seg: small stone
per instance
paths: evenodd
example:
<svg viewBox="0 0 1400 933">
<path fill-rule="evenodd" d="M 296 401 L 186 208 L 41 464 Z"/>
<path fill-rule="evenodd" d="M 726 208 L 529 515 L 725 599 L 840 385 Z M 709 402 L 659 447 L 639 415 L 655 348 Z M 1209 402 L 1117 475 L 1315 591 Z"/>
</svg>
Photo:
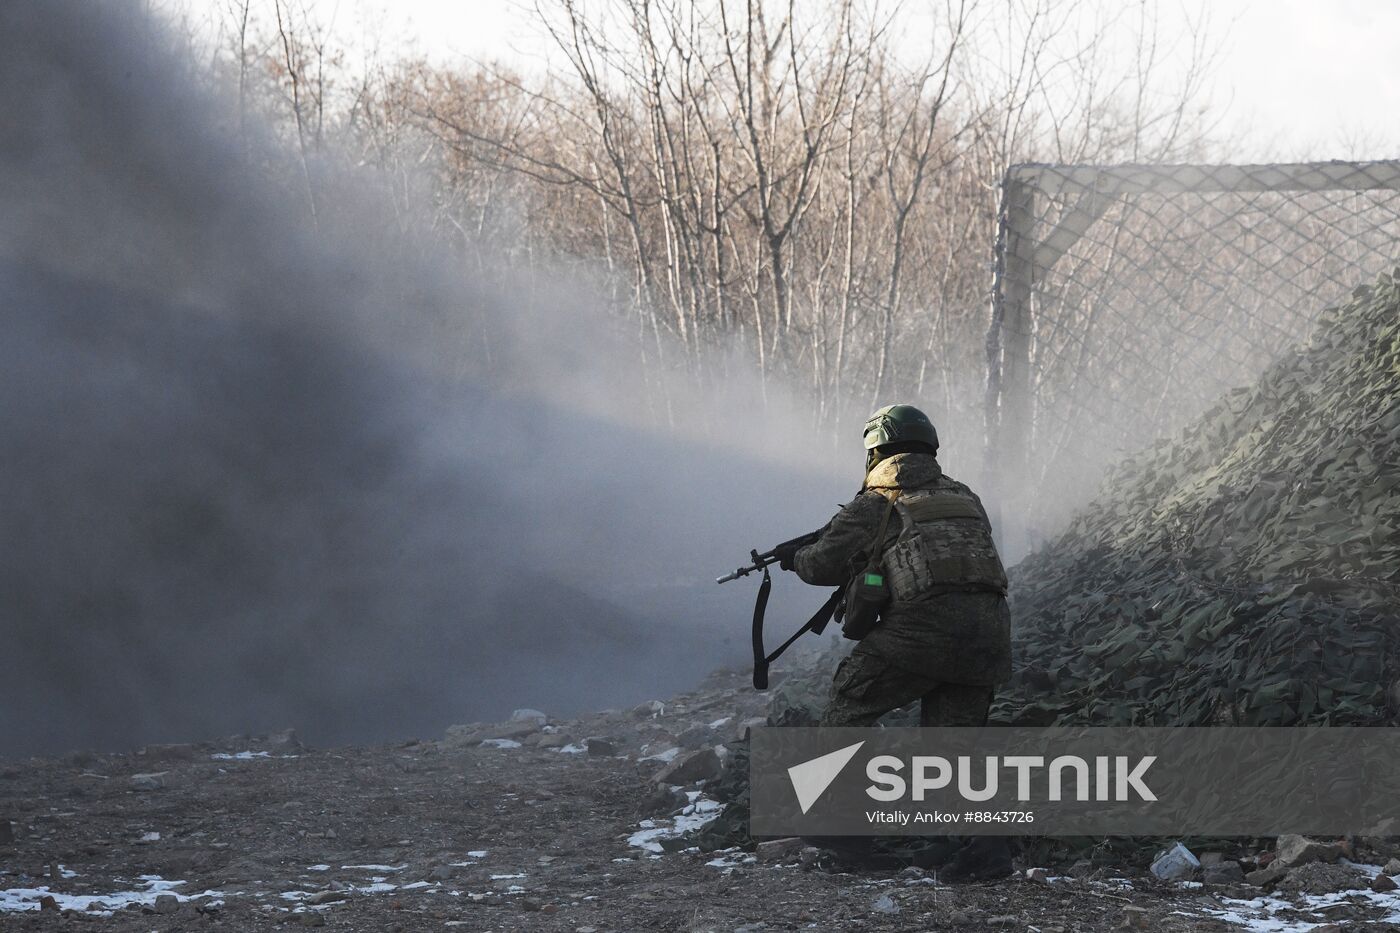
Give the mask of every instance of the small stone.
<svg viewBox="0 0 1400 933">
<path fill-rule="evenodd" d="M 1049 873 L 1044 867 L 1034 867 L 1026 870 L 1025 877 L 1030 881 L 1040 883 L 1049 883 Z"/>
<path fill-rule="evenodd" d="M 1146 929 L 1150 927 L 1148 909 L 1132 905 L 1124 906 L 1120 929 Z"/>
<path fill-rule="evenodd" d="M 1387 875 L 1400 875 L 1400 858 L 1391 858 L 1385 864 L 1382 871 Z M 3 826 L 0 826 L 0 831 L 3 831 Z"/>
<path fill-rule="evenodd" d="M 145 792 L 160 790 L 167 786 L 168 771 L 162 772 L 132 774 L 131 785 L 134 790 Z"/>
<path fill-rule="evenodd" d="M 178 897 L 172 894 L 160 894 L 155 899 L 153 903 L 153 908 L 156 914 L 171 914 L 179 911 L 180 903 Z"/>
<path fill-rule="evenodd" d="M 713 748 L 705 748 L 699 750 L 682 754 L 660 770 L 652 779 L 657 783 L 672 785 L 686 785 L 719 777 L 722 766 L 719 757 Z"/>
<path fill-rule="evenodd" d="M 1205 884 L 1228 885 L 1242 883 L 1245 879 L 1245 874 L 1239 862 L 1235 861 L 1216 861 L 1204 867 L 1202 879 Z"/>
<path fill-rule="evenodd" d="M 573 744 L 574 739 L 570 734 L 560 732 L 540 733 L 532 737 L 533 741 L 529 743 L 541 748 L 561 748 Z"/>
<path fill-rule="evenodd" d="M 683 792 L 664 784 L 659 784 L 643 803 L 642 808 L 643 813 L 648 816 L 666 815 L 682 807 L 688 803 L 688 797 Z"/>
<path fill-rule="evenodd" d="M 589 737 L 583 741 L 588 754 L 592 757 L 615 757 L 618 753 L 618 747 L 613 740 L 602 737 Z"/>
<path fill-rule="evenodd" d="M 521 708 L 513 711 L 510 718 L 510 722 L 533 722 L 542 727 L 546 725 L 548 721 L 547 715 L 541 711 L 530 708 Z"/>
<path fill-rule="evenodd" d="M 1159 855 L 1152 863 L 1150 870 L 1153 875 L 1165 881 L 1176 882 L 1189 880 L 1200 867 L 1200 861 L 1182 843 L 1178 842 Z"/>
<path fill-rule="evenodd" d="M 345 890 L 325 890 L 315 893 L 306 899 L 306 903 L 310 905 L 319 905 L 347 900 L 349 895 Z"/>
<path fill-rule="evenodd" d="M 1265 867 L 1249 872 L 1245 875 L 1245 881 L 1249 884 L 1259 887 L 1269 887 L 1273 885 L 1288 873 L 1288 868 L 1275 864 L 1271 864 Z"/>
<path fill-rule="evenodd" d="M 715 730 L 704 724 L 699 724 L 683 730 L 676 738 L 675 744 L 683 749 L 696 749 L 715 745 L 719 738 Z"/>
<path fill-rule="evenodd" d="M 819 863 L 821 856 L 821 849 L 813 846 L 805 846 L 799 854 L 799 860 L 802 865 L 806 867 L 814 866 Z"/>
<path fill-rule="evenodd" d="M 1373 879 L 1370 887 L 1372 891 L 1380 893 L 1393 891 L 1400 887 L 1393 879 L 1383 873 L 1378 875 Z"/>
<path fill-rule="evenodd" d="M 1019 926 L 1021 922 L 1020 918 L 1014 915 L 999 915 L 990 917 L 985 921 L 988 926 L 997 927 Z"/>
<path fill-rule="evenodd" d="M 756 847 L 755 854 L 758 860 L 762 862 L 773 861 L 784 861 L 798 854 L 804 847 L 804 841 L 799 837 L 789 837 L 759 842 Z"/>
<path fill-rule="evenodd" d="M 871 906 L 873 911 L 884 914 L 895 914 L 900 912 L 900 905 L 895 902 L 888 894 L 882 894 L 875 899 Z"/>
<path fill-rule="evenodd" d="M 41 895 L 39 902 L 41 912 L 47 910 L 52 910 L 57 911 L 59 908 L 56 899 L 51 895 Z"/>
<path fill-rule="evenodd" d="M 1216 851 L 1209 851 L 1200 854 L 1198 858 L 1202 869 L 1208 868 L 1212 865 L 1225 861 L 1223 853 Z"/>
<path fill-rule="evenodd" d="M 435 867 L 428 873 L 427 880 L 436 881 L 444 881 L 452 879 L 456 873 L 456 869 L 450 865 L 443 864 Z"/>
<path fill-rule="evenodd" d="M 297 915 L 299 923 L 303 926 L 308 927 L 321 927 L 326 925 L 326 921 L 324 916 L 321 912 L 315 911 L 303 911 Z"/>
<path fill-rule="evenodd" d="M 1097 869 L 1093 862 L 1088 859 L 1079 859 L 1073 863 L 1067 871 L 1068 876 L 1078 879 L 1086 878 L 1094 874 Z"/>
<path fill-rule="evenodd" d="M 642 719 L 653 719 L 665 714 L 665 704 L 658 700 L 651 700 L 638 705 L 631 710 L 631 714 L 633 718 Z"/>
</svg>

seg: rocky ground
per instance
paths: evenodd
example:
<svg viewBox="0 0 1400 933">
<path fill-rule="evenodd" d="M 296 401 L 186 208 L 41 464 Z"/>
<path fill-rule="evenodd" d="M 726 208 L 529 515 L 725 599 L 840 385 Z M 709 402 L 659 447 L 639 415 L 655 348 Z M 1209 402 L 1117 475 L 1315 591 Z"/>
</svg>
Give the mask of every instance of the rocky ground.
<svg viewBox="0 0 1400 933">
<path fill-rule="evenodd" d="M 1271 873 L 1272 897 L 1228 871 L 1204 875 L 1226 883 L 1167 883 L 1129 862 L 1079 861 L 1072 866 L 1019 864 L 1017 876 L 976 884 L 948 886 L 922 870 L 845 872 L 796 840 L 765 843 L 756 851 L 701 852 L 678 834 L 703 823 L 722 806 L 708 797 L 729 748 L 764 708 L 763 696 L 742 689 L 746 673 L 731 671 L 689 695 L 574 721 L 544 722 L 527 712 L 505 724 L 454 727 L 441 741 L 409 741 L 393 747 L 307 749 L 290 733 L 209 744 L 149 747 L 137 753 L 0 762 L 0 930 L 68 929 L 167 931 L 195 929 L 261 930 L 305 925 L 364 931 L 446 929 L 598 932 L 646 929 L 700 931 L 999 929 L 1023 931 L 1309 929 L 1331 923 L 1354 929 L 1400 923 L 1400 898 L 1369 889 L 1378 869 L 1352 866 L 1375 852 L 1303 841 L 1291 855 L 1302 867 Z"/>
</svg>

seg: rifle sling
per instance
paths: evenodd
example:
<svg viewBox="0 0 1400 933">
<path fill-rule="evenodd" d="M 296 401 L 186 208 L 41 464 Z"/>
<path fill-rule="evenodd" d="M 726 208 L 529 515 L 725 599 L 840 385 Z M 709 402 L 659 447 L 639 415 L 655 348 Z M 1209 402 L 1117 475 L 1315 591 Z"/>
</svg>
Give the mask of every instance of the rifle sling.
<svg viewBox="0 0 1400 933">
<path fill-rule="evenodd" d="M 809 631 L 820 635 L 832 617 L 843 595 L 843 588 L 836 589 L 826 601 L 806 623 L 770 654 L 765 653 L 763 638 L 764 615 L 771 590 L 771 575 L 765 566 L 763 580 L 756 598 L 753 618 L 752 641 L 754 662 L 753 685 L 756 690 L 766 690 L 768 686 L 768 671 L 770 663 L 775 660 L 802 635 Z"/>
</svg>

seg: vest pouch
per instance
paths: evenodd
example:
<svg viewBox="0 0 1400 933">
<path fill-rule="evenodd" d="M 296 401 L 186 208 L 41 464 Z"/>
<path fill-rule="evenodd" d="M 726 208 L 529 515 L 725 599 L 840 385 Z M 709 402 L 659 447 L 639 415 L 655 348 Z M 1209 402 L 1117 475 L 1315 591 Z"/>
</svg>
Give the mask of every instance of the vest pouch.
<svg viewBox="0 0 1400 933">
<path fill-rule="evenodd" d="M 891 598 L 889 587 L 882 573 L 867 571 L 858 574 L 846 587 L 842 625 L 842 636 L 848 639 L 859 641 L 872 631 L 878 624 L 881 612 L 888 606 Z"/>
</svg>

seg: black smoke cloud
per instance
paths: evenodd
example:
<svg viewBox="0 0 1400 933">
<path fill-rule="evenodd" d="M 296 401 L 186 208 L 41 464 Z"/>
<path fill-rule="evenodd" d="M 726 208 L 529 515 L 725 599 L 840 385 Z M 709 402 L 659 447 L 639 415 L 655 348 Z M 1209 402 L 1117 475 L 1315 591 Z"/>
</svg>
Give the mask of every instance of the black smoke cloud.
<svg viewBox="0 0 1400 933">
<path fill-rule="evenodd" d="M 523 704 L 558 712 L 633 702 L 687 687 L 715 665 L 742 659 L 749 589 L 716 590 L 709 578 L 736 565 L 747 547 L 800 532 L 824 519 L 844 488 L 794 450 L 775 458 L 782 436 L 738 390 L 722 400 L 671 396 L 678 423 L 732 411 L 733 427 L 703 432 L 646 428 L 630 355 L 576 299 L 551 317 L 525 318 L 508 293 L 459 281 L 445 263 L 383 235 L 373 205 L 356 205 L 351 185 L 316 230 L 283 204 L 288 194 L 251 173 L 183 64 L 168 54 L 158 28 L 112 4 L 60 2 L 0 6 L 0 627 L 6 671 L 0 679 L 0 756 L 193 739 L 294 725 L 318 743 L 365 741 L 436 731 L 453 721 L 498 717 Z M 462 363 L 479 327 L 493 329 L 493 366 Z M 792 592 L 794 617 L 814 598 Z"/>
</svg>

